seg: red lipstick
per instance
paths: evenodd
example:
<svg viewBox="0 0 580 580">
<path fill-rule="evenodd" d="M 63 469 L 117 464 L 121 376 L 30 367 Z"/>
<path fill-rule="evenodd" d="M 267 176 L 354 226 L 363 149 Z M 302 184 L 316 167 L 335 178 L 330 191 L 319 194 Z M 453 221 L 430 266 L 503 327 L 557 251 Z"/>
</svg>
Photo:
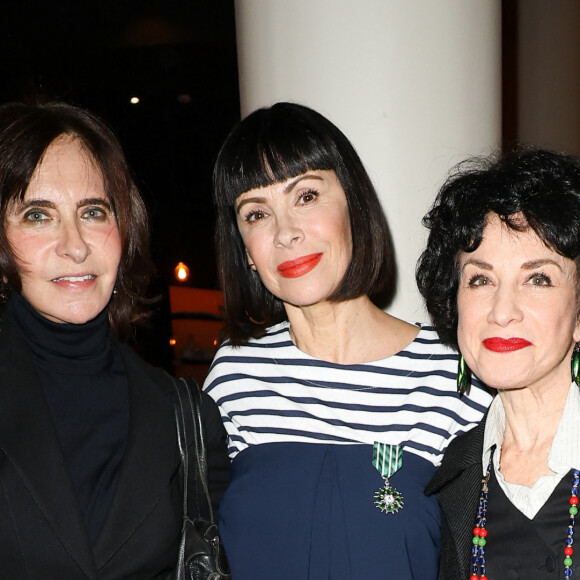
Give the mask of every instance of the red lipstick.
<svg viewBox="0 0 580 580">
<path fill-rule="evenodd" d="M 282 277 L 289 278 L 296 278 L 304 275 L 312 270 L 318 264 L 322 257 L 322 253 L 315 253 L 281 263 L 277 268 L 278 271 Z"/>
<path fill-rule="evenodd" d="M 517 338 L 517 337 L 506 339 L 498 337 L 494 337 L 483 340 L 483 345 L 490 351 L 503 353 L 504 352 L 510 352 L 522 349 L 532 345 L 532 343 L 522 338 Z"/>
</svg>

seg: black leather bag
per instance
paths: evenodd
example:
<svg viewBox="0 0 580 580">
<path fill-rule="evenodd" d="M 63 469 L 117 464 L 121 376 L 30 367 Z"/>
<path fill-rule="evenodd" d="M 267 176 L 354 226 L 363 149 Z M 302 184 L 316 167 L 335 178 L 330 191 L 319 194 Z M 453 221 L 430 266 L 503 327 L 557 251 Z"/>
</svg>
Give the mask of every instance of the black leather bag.
<svg viewBox="0 0 580 580">
<path fill-rule="evenodd" d="M 181 455 L 184 478 L 183 511 L 183 523 L 178 562 L 175 576 L 176 580 L 231 580 L 231 576 L 216 524 L 213 519 L 213 514 L 208 489 L 207 458 L 201 418 L 201 393 L 194 379 L 189 377 L 173 381 L 176 388 L 176 395 L 174 403 L 179 447 Z M 191 445 L 194 453 L 187 453 Z"/>
</svg>

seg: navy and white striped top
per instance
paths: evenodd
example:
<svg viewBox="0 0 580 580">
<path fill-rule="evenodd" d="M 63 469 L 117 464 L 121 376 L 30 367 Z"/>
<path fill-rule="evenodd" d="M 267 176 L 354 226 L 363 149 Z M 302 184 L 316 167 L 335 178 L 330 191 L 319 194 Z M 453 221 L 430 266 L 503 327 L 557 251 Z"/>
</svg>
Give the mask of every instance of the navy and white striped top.
<svg viewBox="0 0 580 580">
<path fill-rule="evenodd" d="M 406 450 L 419 456 L 436 466 L 440 464 L 444 452 L 451 439 L 475 426 L 481 419 L 491 401 L 489 393 L 474 379 L 470 394 L 460 398 L 456 393 L 457 354 L 441 344 L 435 331 L 429 326 L 422 326 L 415 340 L 398 353 L 384 359 L 366 363 L 345 365 L 319 360 L 299 350 L 290 339 L 288 321 L 270 328 L 264 337 L 250 340 L 239 348 L 225 344 L 218 350 L 203 388 L 218 403 L 229 438 L 229 451 L 232 458 L 250 446 L 277 442 L 343 444 L 372 444 L 376 441 L 403 445 Z"/>
</svg>

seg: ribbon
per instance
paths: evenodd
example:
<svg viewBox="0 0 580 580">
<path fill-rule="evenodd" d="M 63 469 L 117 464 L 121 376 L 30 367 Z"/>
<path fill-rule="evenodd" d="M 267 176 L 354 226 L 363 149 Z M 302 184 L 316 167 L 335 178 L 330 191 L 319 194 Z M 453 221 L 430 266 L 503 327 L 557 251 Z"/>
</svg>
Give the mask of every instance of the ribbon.
<svg viewBox="0 0 580 580">
<path fill-rule="evenodd" d="M 373 465 L 383 477 L 389 478 L 402 467 L 403 459 L 403 448 L 399 445 L 394 445 L 377 442 L 374 442 L 373 455 Z"/>
</svg>

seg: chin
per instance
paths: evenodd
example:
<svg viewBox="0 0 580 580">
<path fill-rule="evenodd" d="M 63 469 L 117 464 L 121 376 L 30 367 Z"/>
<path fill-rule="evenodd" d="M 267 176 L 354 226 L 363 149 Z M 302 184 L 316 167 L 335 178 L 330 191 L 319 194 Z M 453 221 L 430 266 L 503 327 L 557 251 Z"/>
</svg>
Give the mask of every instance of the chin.
<svg viewBox="0 0 580 580">
<path fill-rule="evenodd" d="M 525 388 L 529 383 L 530 377 L 526 374 L 521 374 L 508 376 L 504 375 L 498 377 L 496 373 L 488 373 L 488 380 L 484 379 L 485 373 L 480 374 L 482 375 L 477 374 L 478 378 L 490 387 L 499 391 L 516 391 Z"/>
<path fill-rule="evenodd" d="M 314 292 L 303 291 L 298 294 L 292 295 L 288 295 L 280 299 L 284 302 L 295 307 L 309 307 L 326 302 L 328 297 L 332 294 L 329 292 L 321 293 L 320 291 Z"/>
<path fill-rule="evenodd" d="M 514 387 L 510 385 L 506 385 L 502 384 L 494 386 L 488 385 L 499 392 L 514 392 L 522 390 L 526 388 L 525 386 L 518 386 Z"/>
<path fill-rule="evenodd" d="M 55 322 L 65 324 L 84 324 L 92 320 L 102 312 L 103 308 L 99 308 L 94 306 L 88 306 L 78 306 L 73 309 L 68 309 L 63 311 L 53 312 L 48 312 L 42 313 L 45 317 Z"/>
<path fill-rule="evenodd" d="M 102 311 L 102 309 L 94 309 L 90 310 L 71 314 L 69 322 L 73 324 L 84 324 L 92 320 L 98 316 Z"/>
</svg>

